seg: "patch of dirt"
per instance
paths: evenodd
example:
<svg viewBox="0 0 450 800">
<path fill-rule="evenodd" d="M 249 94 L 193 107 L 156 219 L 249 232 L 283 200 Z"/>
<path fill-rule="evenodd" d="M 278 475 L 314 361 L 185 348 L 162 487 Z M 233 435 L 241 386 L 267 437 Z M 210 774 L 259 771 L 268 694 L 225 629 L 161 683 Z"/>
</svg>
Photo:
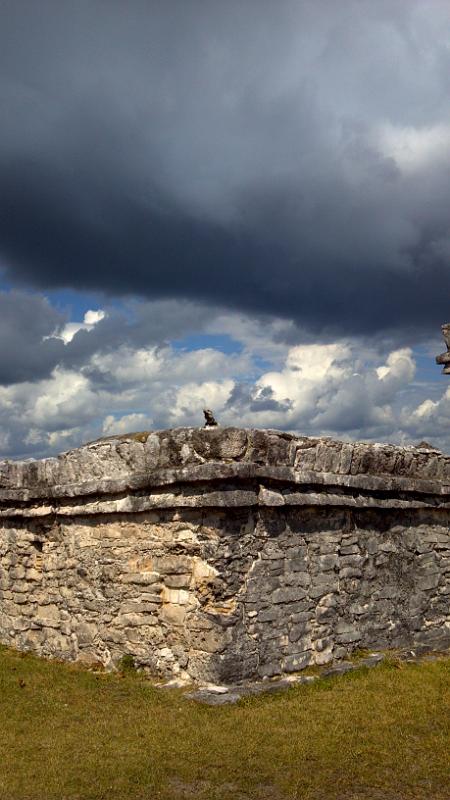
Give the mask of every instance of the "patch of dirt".
<svg viewBox="0 0 450 800">
<path fill-rule="evenodd" d="M 285 800 L 284 795 L 283 797 L 275 787 L 267 785 L 258 785 L 249 793 L 239 788 L 233 783 L 226 783 L 214 786 L 210 781 L 202 780 L 190 782 L 186 782 L 176 777 L 169 780 L 169 785 L 174 792 L 173 800 L 209 800 L 213 797 L 222 800 L 257 800 Z"/>
</svg>

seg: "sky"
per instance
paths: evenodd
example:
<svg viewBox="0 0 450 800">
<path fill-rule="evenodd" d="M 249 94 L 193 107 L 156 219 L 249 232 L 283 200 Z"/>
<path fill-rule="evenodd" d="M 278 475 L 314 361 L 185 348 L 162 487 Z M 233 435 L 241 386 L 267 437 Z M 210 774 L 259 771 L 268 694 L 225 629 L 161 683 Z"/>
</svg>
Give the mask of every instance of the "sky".
<svg viewBox="0 0 450 800">
<path fill-rule="evenodd" d="M 171 0 L 0 0 L 0 459 L 52 456 L 100 436 L 185 425 L 203 425 L 203 407 L 211 408 L 221 424 L 284 429 L 306 435 L 414 444 L 423 440 L 450 452 L 450 383 L 433 361 L 445 348 L 439 327 L 450 319 L 450 9 L 448 0 Z"/>
</svg>

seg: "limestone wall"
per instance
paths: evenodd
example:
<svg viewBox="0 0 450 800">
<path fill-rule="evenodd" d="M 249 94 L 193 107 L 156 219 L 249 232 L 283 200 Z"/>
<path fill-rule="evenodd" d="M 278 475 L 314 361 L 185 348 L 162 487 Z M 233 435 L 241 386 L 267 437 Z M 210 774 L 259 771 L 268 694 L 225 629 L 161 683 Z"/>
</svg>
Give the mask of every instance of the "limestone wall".
<svg viewBox="0 0 450 800">
<path fill-rule="evenodd" d="M 0 463 L 0 642 L 59 658 L 99 661 L 110 667 L 127 654 L 159 676 L 186 673 L 201 680 L 229 682 L 252 676 L 275 675 L 344 656 L 354 648 L 428 645 L 439 650 L 450 645 L 450 459 L 437 451 L 381 445 L 353 444 L 291 436 L 277 432 L 233 429 L 181 429 L 99 441 L 57 458 L 36 462 Z"/>
</svg>

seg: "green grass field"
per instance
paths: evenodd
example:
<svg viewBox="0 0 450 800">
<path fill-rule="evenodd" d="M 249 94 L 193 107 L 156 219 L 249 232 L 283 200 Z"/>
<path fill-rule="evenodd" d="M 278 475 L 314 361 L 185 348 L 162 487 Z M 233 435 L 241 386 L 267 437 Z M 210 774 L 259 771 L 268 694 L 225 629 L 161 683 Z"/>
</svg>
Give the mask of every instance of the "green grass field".
<svg viewBox="0 0 450 800">
<path fill-rule="evenodd" d="M 282 800 L 300 798 L 307 800 L 447 800 L 450 796 L 449 757 L 450 745 L 450 660 L 416 664 L 385 664 L 374 669 L 363 668 L 343 676 L 322 680 L 278 694 L 242 700 L 237 706 L 211 708 L 186 700 L 178 690 L 158 690 L 140 676 L 96 673 L 58 663 L 53 663 L 0 648 L 0 800 L 123 800 L 130 797 L 134 800 L 197 800 Z"/>
</svg>

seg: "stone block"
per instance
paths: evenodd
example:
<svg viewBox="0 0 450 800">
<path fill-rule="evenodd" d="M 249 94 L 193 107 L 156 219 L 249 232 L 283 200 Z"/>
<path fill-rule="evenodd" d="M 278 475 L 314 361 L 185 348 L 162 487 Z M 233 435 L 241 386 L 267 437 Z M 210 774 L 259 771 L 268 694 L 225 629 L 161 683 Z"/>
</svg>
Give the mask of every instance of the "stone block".
<svg viewBox="0 0 450 800">
<path fill-rule="evenodd" d="M 322 651 L 317 651 L 314 656 L 314 661 L 316 665 L 321 666 L 331 662 L 333 659 L 333 649 L 331 648 L 325 649 Z"/>
<path fill-rule="evenodd" d="M 275 605 L 270 607 L 261 609 L 257 614 L 257 618 L 259 623 L 267 622 L 271 622 L 276 620 L 279 616 L 279 610 Z"/>
<path fill-rule="evenodd" d="M 43 577 L 41 572 L 33 568 L 29 568 L 26 572 L 26 580 L 33 582 L 41 582 Z"/>
<path fill-rule="evenodd" d="M 314 583 L 309 587 L 308 592 L 309 597 L 315 599 L 322 598 L 325 596 L 338 590 L 338 583 L 335 581 L 325 581 L 327 582 L 318 581 L 314 577 Z"/>
<path fill-rule="evenodd" d="M 194 565 L 193 564 L 192 559 L 186 556 L 176 555 L 169 556 L 165 556 L 154 560 L 155 567 L 155 571 L 161 575 L 167 575 L 184 574 L 191 571 Z"/>
<path fill-rule="evenodd" d="M 161 606 L 160 616 L 161 620 L 167 624 L 180 625 L 184 624 L 186 616 L 186 607 L 182 605 L 166 602 Z"/>
<path fill-rule="evenodd" d="M 339 571 L 339 579 L 358 579 L 362 577 L 362 572 L 360 568 L 351 566 L 341 568 Z"/>
<path fill-rule="evenodd" d="M 120 576 L 120 582 L 127 584 L 147 585 L 151 585 L 156 583 L 160 581 L 160 577 L 159 573 L 153 572 L 137 572 L 133 573 L 126 573 Z"/>
<path fill-rule="evenodd" d="M 341 644 L 347 644 L 354 643 L 361 640 L 361 632 L 354 630 L 350 630 L 343 632 L 336 635 L 336 641 Z"/>
<path fill-rule="evenodd" d="M 439 584 L 440 580 L 440 573 L 436 572 L 425 576 L 418 579 L 416 583 L 417 589 L 424 591 L 428 591 L 437 588 Z"/>
<path fill-rule="evenodd" d="M 284 584 L 288 586 L 300 586 L 304 588 L 308 588 L 311 583 L 311 575 L 307 572 L 295 572 L 293 573 L 289 573 L 284 576 Z"/>
<path fill-rule="evenodd" d="M 77 639 L 79 646 L 87 645 L 92 643 L 95 637 L 98 632 L 98 628 L 95 624 L 91 624 L 83 622 L 77 625 L 75 629 Z"/>
<path fill-rule="evenodd" d="M 351 566 L 356 567 L 361 567 L 365 560 L 363 556 L 359 554 L 351 554 L 345 556 L 341 554 L 340 563 L 340 567 L 342 568 Z"/>
<path fill-rule="evenodd" d="M 360 554 L 360 548 L 358 544 L 356 543 L 357 544 L 348 545 L 342 544 L 344 545 L 340 546 L 339 550 L 341 557 L 343 557 L 351 555 Z"/>
<path fill-rule="evenodd" d="M 187 589 L 190 587 L 192 580 L 192 575 L 189 573 L 184 573 L 182 574 L 168 575 L 164 576 L 164 584 L 167 588 L 180 589 Z"/>
<path fill-rule="evenodd" d="M 178 605 L 187 605 L 189 602 L 191 597 L 190 593 L 185 589 L 170 589 L 165 585 L 161 593 L 161 598 L 164 603 L 175 603 Z"/>
<path fill-rule="evenodd" d="M 327 555 L 323 555 L 318 558 L 318 567 L 321 572 L 331 571 L 336 569 L 339 565 L 339 557 L 336 555 L 331 554 Z"/>
<path fill-rule="evenodd" d="M 322 638 L 314 639 L 314 649 L 318 652 L 322 652 L 328 649 L 332 648 L 333 641 L 332 637 L 326 637 Z"/>
<path fill-rule="evenodd" d="M 289 640 L 294 643 L 311 631 L 311 623 L 309 619 L 296 623 L 292 624 L 289 630 Z"/>
<path fill-rule="evenodd" d="M 267 662 L 263 663 L 258 666 L 258 675 L 261 677 L 265 677 L 269 678 L 281 675 L 282 672 L 280 663 L 277 660 L 272 662 Z"/>
<path fill-rule="evenodd" d="M 286 656 L 282 661 L 281 665 L 284 672 L 292 672 L 299 671 L 310 665 L 313 661 L 312 651 L 306 651 L 293 654 Z"/>
<path fill-rule="evenodd" d="M 291 603 L 302 599 L 307 596 L 306 591 L 300 587 L 282 587 L 275 590 L 272 595 L 272 599 L 273 603 L 277 604 L 282 603 Z"/>
<path fill-rule="evenodd" d="M 49 603 L 45 605 L 39 605 L 37 608 L 37 612 L 35 618 L 36 622 L 46 627 L 57 627 L 60 623 L 60 611 L 57 605 Z"/>
</svg>

